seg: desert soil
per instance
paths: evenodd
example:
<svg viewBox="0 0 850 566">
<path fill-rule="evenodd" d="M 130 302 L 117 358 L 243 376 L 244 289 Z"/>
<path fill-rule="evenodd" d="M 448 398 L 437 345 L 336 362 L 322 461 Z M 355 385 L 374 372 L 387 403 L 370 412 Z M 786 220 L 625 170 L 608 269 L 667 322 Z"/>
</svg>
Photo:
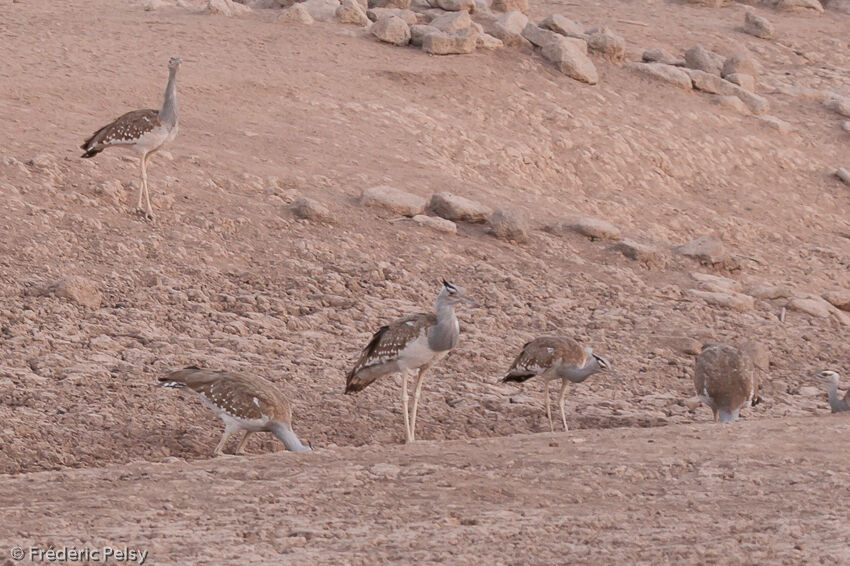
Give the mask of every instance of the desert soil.
<svg viewBox="0 0 850 566">
<path fill-rule="evenodd" d="M 835 449 L 849 430 L 845 417 L 832 417 L 814 371 L 829 367 L 850 376 L 850 315 L 820 297 L 850 297 L 850 189 L 833 172 L 850 166 L 850 121 L 823 103 L 831 97 L 850 97 L 850 16 L 832 9 L 813 14 L 756 7 L 777 26 L 777 39 L 763 40 L 740 32 L 747 5 L 716 7 L 663 2 L 530 3 L 532 21 L 558 11 L 590 27 L 604 24 L 626 39 L 626 60 L 638 62 L 644 49 L 661 47 L 679 56 L 696 43 L 727 56 L 747 51 L 763 66 L 757 90 L 788 131 L 704 92 L 682 90 L 591 54 L 601 79 L 596 87 L 573 81 L 535 53 L 513 47 L 444 58 L 381 43 L 360 27 L 331 21 L 306 25 L 277 23 L 280 9 L 256 9 L 240 17 L 211 16 L 196 3 L 145 10 L 142 4 L 112 0 L 0 1 L 0 195 L 0 539 L 5 545 L 126 542 L 149 548 L 155 563 L 275 563 L 280 552 L 299 563 L 370 563 L 396 560 L 489 563 L 625 562 L 846 563 L 848 513 L 835 503 L 848 487 L 847 456 Z M 398 377 L 383 379 L 356 396 L 343 396 L 344 376 L 374 329 L 403 314 L 430 309 L 443 276 L 466 288 L 479 306 L 460 310 L 462 342 L 427 378 L 416 432 L 423 445 L 404 448 Z M 254 373 L 275 381 L 294 403 L 296 432 L 317 449 L 309 456 L 289 454 L 269 435 L 258 435 L 247 444 L 251 456 L 208 461 L 222 429 L 219 420 L 187 393 L 154 387 L 158 376 L 189 364 Z M 573 336 L 610 359 L 624 381 L 600 374 L 568 390 L 568 434 L 549 435 L 539 382 L 510 385 L 497 382 L 524 341 L 544 333 Z M 148 167 L 155 222 L 134 216 L 139 162 L 116 149 L 82 161 L 78 145 L 96 129 L 125 111 L 160 105 L 168 58 L 179 54 L 180 134 Z M 714 426 L 709 410 L 693 402 L 693 351 L 707 342 L 756 342 L 769 359 L 760 403 L 733 426 Z M 498 240 L 483 225 L 459 222 L 454 236 L 359 202 L 363 189 L 386 184 L 425 198 L 444 190 L 524 217 L 528 242 Z M 631 260 L 608 241 L 550 227 L 578 216 L 604 219 L 653 252 Z M 675 252 L 676 247 L 706 234 L 723 240 L 723 259 L 709 266 Z M 55 281 L 84 276 L 97 289 L 89 306 L 50 292 Z M 329 210 L 328 221 L 298 219 L 290 207 L 301 196 L 317 200 Z"/>
</svg>

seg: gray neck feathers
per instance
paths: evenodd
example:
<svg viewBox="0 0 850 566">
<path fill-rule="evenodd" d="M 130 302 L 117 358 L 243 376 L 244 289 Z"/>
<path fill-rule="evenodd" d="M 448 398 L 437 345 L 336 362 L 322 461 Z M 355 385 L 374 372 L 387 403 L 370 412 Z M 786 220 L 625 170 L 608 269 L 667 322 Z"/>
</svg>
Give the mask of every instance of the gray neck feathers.
<svg viewBox="0 0 850 566">
<path fill-rule="evenodd" d="M 428 343 L 430 348 L 435 351 L 445 351 L 450 350 L 457 344 L 459 333 L 458 323 L 453 305 L 449 303 L 446 297 L 445 292 L 441 292 L 438 296 L 435 304 L 435 308 L 437 319 L 437 324 L 431 330 L 428 336 Z"/>
<path fill-rule="evenodd" d="M 297 437 L 290 426 L 285 423 L 279 422 L 274 422 L 269 425 L 269 429 L 277 438 L 283 442 L 287 450 L 292 451 L 304 451 L 313 450 L 308 446 L 303 445 Z"/>
<path fill-rule="evenodd" d="M 598 372 L 601 369 L 595 357 L 591 356 L 586 364 L 580 368 L 561 366 L 557 372 L 560 377 L 566 378 L 572 382 L 577 383 L 584 381 L 591 375 Z"/>
<path fill-rule="evenodd" d="M 838 383 L 828 383 L 828 394 L 830 406 L 833 412 L 837 412 L 850 410 L 847 401 L 839 398 L 838 393 Z"/>
<path fill-rule="evenodd" d="M 175 68 L 170 71 L 169 78 L 165 91 L 163 105 L 159 113 L 160 121 L 168 127 L 173 127 L 178 122 L 178 109 L 176 85 L 176 75 L 177 69 Z"/>
</svg>

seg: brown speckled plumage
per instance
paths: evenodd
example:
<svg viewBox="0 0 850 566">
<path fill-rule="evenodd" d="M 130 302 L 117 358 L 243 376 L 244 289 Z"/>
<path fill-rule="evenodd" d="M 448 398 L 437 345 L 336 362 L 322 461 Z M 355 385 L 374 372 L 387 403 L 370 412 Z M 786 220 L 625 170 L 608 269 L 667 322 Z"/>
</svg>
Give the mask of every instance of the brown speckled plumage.
<svg viewBox="0 0 850 566">
<path fill-rule="evenodd" d="M 706 344 L 697 358 L 694 373 L 694 386 L 698 397 L 712 409 L 715 420 L 719 419 L 723 422 L 737 420 L 739 409 L 758 402 L 758 381 L 752 359 L 734 346 L 722 344 Z"/>
</svg>

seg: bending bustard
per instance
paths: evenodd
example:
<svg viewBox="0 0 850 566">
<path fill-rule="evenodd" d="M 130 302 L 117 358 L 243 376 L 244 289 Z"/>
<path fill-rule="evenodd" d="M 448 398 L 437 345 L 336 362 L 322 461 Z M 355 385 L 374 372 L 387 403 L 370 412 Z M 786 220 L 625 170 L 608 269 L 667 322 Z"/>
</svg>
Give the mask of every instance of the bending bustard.
<svg viewBox="0 0 850 566">
<path fill-rule="evenodd" d="M 142 198 L 144 194 L 146 206 L 144 213 L 147 219 L 153 219 L 148 187 L 146 169 L 146 162 L 149 156 L 174 139 L 178 132 L 178 112 L 176 82 L 176 74 L 182 61 L 180 58 L 171 58 L 168 65 L 169 77 L 165 91 L 163 104 L 160 110 L 145 109 L 128 112 L 109 124 L 99 129 L 80 146 L 86 151 L 81 157 L 90 158 L 107 148 L 113 146 L 130 147 L 140 154 L 141 180 L 137 210 L 142 213 Z"/>
<path fill-rule="evenodd" d="M 850 411 L 850 391 L 847 392 L 843 398 L 839 398 L 838 391 L 840 377 L 838 371 L 828 370 L 823 370 L 816 375 L 827 385 L 828 391 L 828 398 L 832 413 L 837 412 Z"/>
<path fill-rule="evenodd" d="M 593 353 L 590 347 L 583 348 L 578 342 L 570 338 L 552 337 L 539 337 L 525 344 L 501 382 L 522 382 L 539 375 L 545 380 L 545 400 L 546 412 L 551 431 L 554 432 L 550 406 L 549 382 L 554 379 L 561 379 L 562 383 L 558 400 L 565 432 L 568 429 L 564 407 L 565 395 L 568 382 L 581 383 L 591 375 L 600 371 L 612 371 L 610 365 L 604 358 Z"/>
<path fill-rule="evenodd" d="M 301 443 L 293 431 L 291 406 L 289 402 L 272 383 L 258 376 L 246 376 L 220 371 L 207 370 L 192 366 L 172 373 L 159 379 L 164 387 L 187 387 L 198 393 L 206 405 L 221 418 L 226 426 L 223 435 L 212 456 L 219 456 L 228 438 L 234 433 L 244 429 L 246 433 L 237 446 L 234 454 L 242 454 L 245 443 L 254 432 L 269 431 L 283 442 L 288 451 L 303 451 L 313 449 Z"/>
<path fill-rule="evenodd" d="M 712 409 L 715 421 L 732 422 L 738 420 L 740 408 L 757 405 L 761 400 L 758 389 L 758 381 L 755 371 L 755 367 L 750 357 L 735 347 L 723 344 L 705 344 L 697 358 L 694 375 L 694 384 L 696 393 L 700 400 Z"/>
<path fill-rule="evenodd" d="M 444 280 L 442 288 L 435 301 L 435 313 L 417 313 L 400 318 L 376 331 L 362 352 L 359 359 L 346 377 L 346 394 L 360 391 L 378 378 L 398 372 L 402 373 L 402 400 L 407 442 L 414 442 L 418 403 L 425 372 L 449 353 L 458 344 L 459 326 L 454 307 L 463 300 L 473 305 L 474 301 L 465 295 L 462 289 Z M 408 370 L 419 369 L 414 391 L 412 414 L 408 412 Z"/>
</svg>

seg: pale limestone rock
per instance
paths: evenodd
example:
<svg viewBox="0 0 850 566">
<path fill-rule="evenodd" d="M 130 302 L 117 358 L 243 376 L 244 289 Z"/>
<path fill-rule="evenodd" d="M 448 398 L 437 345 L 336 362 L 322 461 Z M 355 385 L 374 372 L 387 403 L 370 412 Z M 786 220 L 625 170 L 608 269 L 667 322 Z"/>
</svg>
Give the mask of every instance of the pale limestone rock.
<svg viewBox="0 0 850 566">
<path fill-rule="evenodd" d="M 380 40 L 394 45 L 401 46 L 407 45 L 411 38 L 411 34 L 408 24 L 402 19 L 396 16 L 391 16 L 382 18 L 375 22 L 370 29 L 371 33 Z"/>
<path fill-rule="evenodd" d="M 539 23 L 539 27 L 555 32 L 568 37 L 575 37 L 583 39 L 587 36 L 579 23 L 565 17 L 560 14 L 552 14 Z"/>
<path fill-rule="evenodd" d="M 722 69 L 721 74 L 725 79 L 728 75 L 735 74 L 746 74 L 755 78 L 759 76 L 761 72 L 761 66 L 755 58 L 748 54 L 738 54 L 725 59 Z"/>
<path fill-rule="evenodd" d="M 423 215 L 416 215 L 411 219 L 416 223 L 430 228 L 437 231 L 452 234 L 457 234 L 457 225 L 452 221 L 442 218 Z"/>
<path fill-rule="evenodd" d="M 425 35 L 422 42 L 422 48 L 425 52 L 436 55 L 465 54 L 471 53 L 475 51 L 477 33 L 470 28 L 463 29 L 451 32 L 438 32 Z"/>
<path fill-rule="evenodd" d="M 325 205 L 315 200 L 308 198 L 299 198 L 290 207 L 293 213 L 297 218 L 311 221 L 328 222 L 332 222 L 334 217 Z"/>
<path fill-rule="evenodd" d="M 487 223 L 489 227 L 490 234 L 500 239 L 522 243 L 528 241 L 528 233 L 525 221 L 516 213 L 510 210 L 500 209 L 493 212 L 488 219 Z"/>
<path fill-rule="evenodd" d="M 630 259 L 650 264 L 660 261 L 661 255 L 659 250 L 653 246 L 641 243 L 628 239 L 624 239 L 612 245 L 612 249 L 621 253 L 626 257 Z"/>
<path fill-rule="evenodd" d="M 277 20 L 280 23 L 296 23 L 310 25 L 314 23 L 314 20 L 305 7 L 301 3 L 295 4 L 283 11 Z"/>
<path fill-rule="evenodd" d="M 476 38 L 476 47 L 479 49 L 488 49 L 490 50 L 503 48 L 505 43 L 501 40 L 489 34 L 485 33 L 479 33 Z"/>
<path fill-rule="evenodd" d="M 77 304 L 91 308 L 97 308 L 101 305 L 102 297 L 97 284 L 91 280 L 78 276 L 72 276 L 56 281 L 49 286 L 48 291 L 58 297 L 67 299 Z"/>
<path fill-rule="evenodd" d="M 785 135 L 793 131 L 793 127 L 790 123 L 773 116 L 760 116 L 759 119 L 761 123 L 776 131 L 781 134 Z"/>
<path fill-rule="evenodd" d="M 700 45 L 696 45 L 685 52 L 685 63 L 688 68 L 698 70 L 720 76 L 725 60 L 723 56 L 704 48 Z"/>
<path fill-rule="evenodd" d="M 692 87 L 692 81 L 688 73 L 679 68 L 667 64 L 659 63 L 627 63 L 626 67 L 647 76 L 673 85 L 689 91 Z"/>
<path fill-rule="evenodd" d="M 517 12 L 527 13 L 529 7 L 528 0 L 492 0 L 491 9 L 496 12 L 506 12 L 519 11 Z"/>
<path fill-rule="evenodd" d="M 763 17 L 748 11 L 745 15 L 745 22 L 743 30 L 746 33 L 762 39 L 770 39 L 774 37 L 775 33 L 775 27 L 770 21 Z"/>
<path fill-rule="evenodd" d="M 674 250 L 681 255 L 696 259 L 702 263 L 708 265 L 714 265 L 724 263 L 729 257 L 721 240 L 715 236 L 708 235 L 704 235 L 682 245 L 675 247 Z"/>
<path fill-rule="evenodd" d="M 350 23 L 363 26 L 367 25 L 370 21 L 360 4 L 357 0 L 343 0 L 343 3 L 336 9 L 336 18 L 342 23 Z"/>
<path fill-rule="evenodd" d="M 367 11 L 367 16 L 371 21 L 376 22 L 384 18 L 395 17 L 401 18 L 406 23 L 410 26 L 418 24 L 418 18 L 416 13 L 411 10 L 394 8 L 372 8 Z"/>
<path fill-rule="evenodd" d="M 724 78 L 730 82 L 739 86 L 746 90 L 751 92 L 755 90 L 756 82 L 754 77 L 750 75 L 741 73 L 733 73 L 725 76 Z"/>
<path fill-rule="evenodd" d="M 410 43 L 415 46 L 421 46 L 426 35 L 433 33 L 438 33 L 441 31 L 436 28 L 429 25 L 414 25 L 410 27 L 411 35 L 411 39 Z"/>
<path fill-rule="evenodd" d="M 406 216 L 413 216 L 422 214 L 425 210 L 426 200 L 420 196 L 400 190 L 390 186 L 382 185 L 369 188 L 363 191 L 361 198 L 361 203 L 365 205 L 376 206 L 382 207 Z"/>
<path fill-rule="evenodd" d="M 839 168 L 834 174 L 843 182 L 848 185 L 850 185 L 850 171 L 843 168 Z"/>
<path fill-rule="evenodd" d="M 436 215 L 449 220 L 456 221 L 461 221 L 473 223 L 484 223 L 492 213 L 492 209 L 476 201 L 457 195 L 447 192 L 442 192 L 433 194 L 428 206 L 429 210 Z"/>
<path fill-rule="evenodd" d="M 613 62 L 622 62 L 625 58 L 626 48 L 625 39 L 614 33 L 604 26 L 591 31 L 588 35 L 587 42 L 589 52 L 598 54 Z"/>
<path fill-rule="evenodd" d="M 809 10 L 821 13 L 824 11 L 822 4 L 817 0 L 778 0 L 776 7 L 778 10 L 793 11 L 805 11 Z"/>
<path fill-rule="evenodd" d="M 430 21 L 427 25 L 434 27 L 443 32 L 450 32 L 469 28 L 473 24 L 468 11 L 464 11 L 451 12 L 445 13 L 437 16 Z"/>
<path fill-rule="evenodd" d="M 251 12 L 251 9 L 243 4 L 235 2 L 232 0 L 209 0 L 205 6 L 205 10 L 208 14 L 227 16 L 239 16 Z"/>
<path fill-rule="evenodd" d="M 475 9 L 475 4 L 474 0 L 434 0 L 434 3 L 440 8 L 447 11 L 458 11 L 465 10 L 472 13 Z"/>
<path fill-rule="evenodd" d="M 649 63 L 659 63 L 681 67 L 685 65 L 685 59 L 677 57 L 665 50 L 660 48 L 653 49 L 645 50 L 642 55 L 642 61 Z"/>
<path fill-rule="evenodd" d="M 824 293 L 822 296 L 825 300 L 837 308 L 841 310 L 850 312 L 850 290 L 834 290 Z"/>
<path fill-rule="evenodd" d="M 830 316 L 834 307 L 827 301 L 817 296 L 793 297 L 786 306 L 790 310 L 796 310 L 820 318 L 826 318 Z"/>
<path fill-rule="evenodd" d="M 750 311 L 754 309 L 754 301 L 753 297 L 739 293 L 730 293 L 714 292 L 691 289 L 687 292 L 694 296 L 702 299 L 712 305 L 720 306 L 741 312 Z"/>
<path fill-rule="evenodd" d="M 587 55 L 587 44 L 581 39 L 569 38 L 556 34 L 554 40 L 543 46 L 541 54 L 548 60 L 554 63 L 561 72 L 579 81 L 594 85 L 598 83 L 598 74 L 594 65 Z"/>
<path fill-rule="evenodd" d="M 339 8 L 340 4 L 338 0 L 307 0 L 300 3 L 308 12 L 312 18 L 316 21 L 324 22 L 331 21 L 335 18 L 337 9 Z"/>
<path fill-rule="evenodd" d="M 843 116 L 850 117 L 850 97 L 839 97 L 835 96 L 827 98 L 824 102 L 825 107 Z"/>
<path fill-rule="evenodd" d="M 601 219 L 590 217 L 579 217 L 569 222 L 569 229 L 592 239 L 619 240 L 623 237 L 619 228 L 607 221 Z"/>
</svg>

